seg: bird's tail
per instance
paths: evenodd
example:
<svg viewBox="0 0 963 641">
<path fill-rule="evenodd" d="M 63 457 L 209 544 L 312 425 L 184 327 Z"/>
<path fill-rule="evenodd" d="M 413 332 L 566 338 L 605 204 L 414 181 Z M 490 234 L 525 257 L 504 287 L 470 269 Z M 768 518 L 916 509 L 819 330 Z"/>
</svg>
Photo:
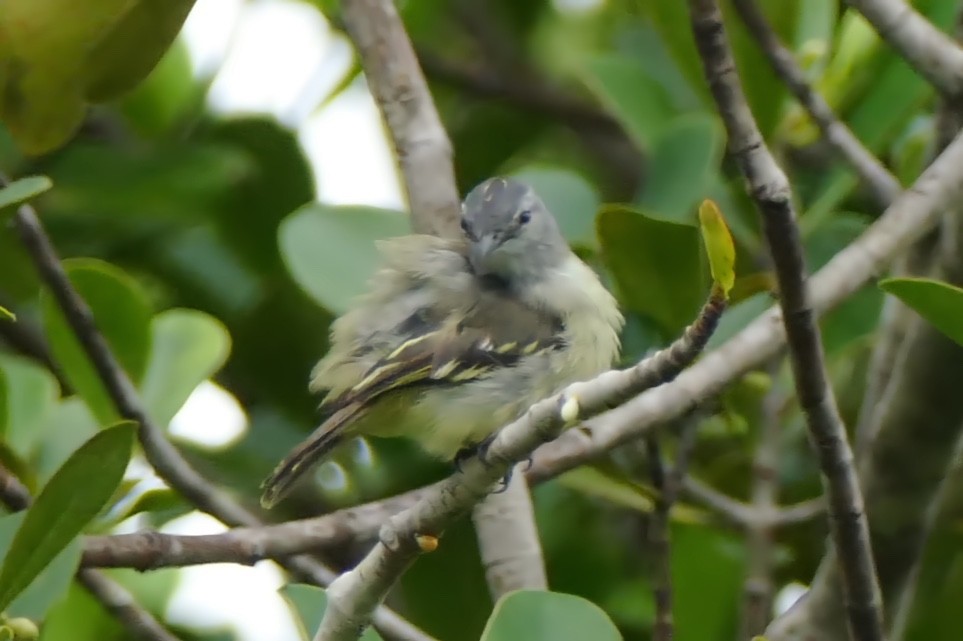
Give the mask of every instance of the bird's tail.
<svg viewBox="0 0 963 641">
<path fill-rule="evenodd" d="M 333 450 L 343 440 L 345 428 L 368 410 L 360 403 L 352 403 L 332 414 L 304 441 L 293 450 L 286 458 L 282 460 L 267 479 L 261 484 L 262 494 L 260 502 L 264 508 L 269 509 L 278 503 L 289 491 L 295 482 L 307 471 Z"/>
</svg>

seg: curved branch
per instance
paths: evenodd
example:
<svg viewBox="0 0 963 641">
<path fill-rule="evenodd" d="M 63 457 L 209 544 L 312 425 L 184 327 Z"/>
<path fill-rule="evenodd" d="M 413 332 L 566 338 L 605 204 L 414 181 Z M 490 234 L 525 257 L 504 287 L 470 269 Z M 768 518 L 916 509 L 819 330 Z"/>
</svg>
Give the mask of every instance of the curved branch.
<svg viewBox="0 0 963 641">
<path fill-rule="evenodd" d="M 380 541 L 354 569 L 340 576 L 328 589 L 329 602 L 314 641 L 345 641 L 357 639 L 368 624 L 371 611 L 383 600 L 394 583 L 407 569 L 420 553 L 433 550 L 445 528 L 486 496 L 494 484 L 517 463 L 527 458 L 538 445 L 557 437 L 565 427 L 575 424 L 580 416 L 593 416 L 620 399 L 670 379 L 698 355 L 715 329 L 725 305 L 724 299 L 714 290 L 697 319 L 674 344 L 627 370 L 607 372 L 590 381 L 572 384 L 560 393 L 536 403 L 520 418 L 498 431 L 485 449 L 483 459 L 473 458 L 465 465 L 463 472 L 453 475 L 431 490 L 415 505 L 391 518 L 380 530 Z"/>
<path fill-rule="evenodd" d="M 98 329 L 89 306 L 72 286 L 61 264 L 54 247 L 31 205 L 22 205 L 14 217 L 15 226 L 43 281 L 53 296 L 103 383 L 119 415 L 138 424 L 138 437 L 148 460 L 161 478 L 193 505 L 228 525 L 254 527 L 262 524 L 259 518 L 201 476 L 166 438 L 163 430 L 148 414 L 135 388 Z M 335 576 L 334 572 L 315 560 L 307 557 L 297 557 L 285 561 L 285 567 L 310 581 L 320 585 L 327 585 Z M 377 613 L 377 624 L 400 638 L 423 641 L 430 638 L 392 612 L 383 609 Z M 0 176 L 0 187 L 5 182 Z"/>
</svg>

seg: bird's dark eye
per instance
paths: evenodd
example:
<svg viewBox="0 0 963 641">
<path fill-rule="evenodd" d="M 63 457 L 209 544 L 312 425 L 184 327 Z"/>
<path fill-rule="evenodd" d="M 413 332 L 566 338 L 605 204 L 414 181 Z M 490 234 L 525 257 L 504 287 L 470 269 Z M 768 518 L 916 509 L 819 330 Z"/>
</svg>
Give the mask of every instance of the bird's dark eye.
<svg viewBox="0 0 963 641">
<path fill-rule="evenodd" d="M 460 225 L 462 230 L 468 237 L 472 236 L 471 230 L 471 226 L 467 219 L 463 218 L 460 221 Z"/>
<path fill-rule="evenodd" d="M 518 216 L 518 222 L 523 225 L 528 223 L 531 219 L 532 212 L 529 210 L 523 210 Z"/>
</svg>

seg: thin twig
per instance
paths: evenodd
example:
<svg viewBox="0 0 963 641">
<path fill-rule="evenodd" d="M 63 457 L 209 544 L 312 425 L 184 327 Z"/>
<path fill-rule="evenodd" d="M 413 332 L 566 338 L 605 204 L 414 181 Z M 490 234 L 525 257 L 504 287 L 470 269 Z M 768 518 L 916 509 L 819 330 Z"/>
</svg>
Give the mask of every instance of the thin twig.
<svg viewBox="0 0 963 641">
<path fill-rule="evenodd" d="M 256 527 L 263 524 L 255 515 L 203 478 L 166 438 L 162 429 L 149 416 L 133 385 L 97 328 L 91 310 L 70 283 L 52 244 L 31 205 L 22 205 L 15 216 L 14 221 L 22 240 L 44 282 L 54 297 L 114 403 L 119 415 L 138 424 L 139 439 L 148 460 L 161 478 L 193 505 L 230 526 Z M 283 565 L 300 576 L 319 585 L 327 585 L 335 576 L 334 572 L 310 557 L 295 557 L 285 561 Z M 392 612 L 382 611 L 377 614 L 376 625 L 398 638 L 424 640 L 430 638 Z"/>
<path fill-rule="evenodd" d="M 697 413 L 684 418 L 678 446 L 675 464 L 671 470 L 666 470 L 660 445 L 656 436 L 651 435 L 644 439 L 652 484 L 657 493 L 654 508 L 650 518 L 647 536 L 654 562 L 653 577 L 653 592 L 656 611 L 652 635 L 653 641 L 671 641 L 674 634 L 671 562 L 670 512 L 677 499 L 687 473 L 689 458 L 695 444 L 698 423 L 701 418 Z"/>
<path fill-rule="evenodd" d="M 734 0 L 734 4 L 752 35 L 758 43 L 774 71 L 779 76 L 817 125 L 825 139 L 852 167 L 882 206 L 888 206 L 902 191 L 900 183 L 871 152 L 867 149 L 844 123 L 836 117 L 832 109 L 819 93 L 812 88 L 792 52 L 783 45 L 754 0 Z"/>
<path fill-rule="evenodd" d="M 381 529 L 379 542 L 353 570 L 340 576 L 328 589 L 329 603 L 314 641 L 344 641 L 357 639 L 368 623 L 371 610 L 384 599 L 391 587 L 421 552 L 432 550 L 446 527 L 489 493 L 493 485 L 515 464 L 527 458 L 538 445 L 554 438 L 567 426 L 575 424 L 580 417 L 590 417 L 602 411 L 618 399 L 671 379 L 701 351 L 717 324 L 725 305 L 725 300 L 714 291 L 695 321 L 674 344 L 627 370 L 608 372 L 590 381 L 572 384 L 560 393 L 536 403 L 520 418 L 499 430 L 484 453 L 484 461 L 474 457 L 464 466 L 463 471 L 448 478 L 411 508 L 391 518 Z"/>
<path fill-rule="evenodd" d="M 750 639 L 763 633 L 769 621 L 772 610 L 773 588 L 774 524 L 761 521 L 747 524 L 748 564 L 743 589 L 743 632 L 740 639 Z M 781 432 L 779 409 L 784 403 L 783 393 L 774 385 L 765 396 L 761 404 L 759 422 L 759 434 L 753 461 L 752 506 L 754 511 L 765 513 L 776 509 L 779 488 L 778 471 Z M 778 359 L 770 369 L 770 374 L 775 377 L 782 359 Z"/>
<path fill-rule="evenodd" d="M 451 146 L 436 110 L 414 51 L 392 0 L 342 0 L 342 14 L 345 27 L 361 58 L 369 88 L 387 125 L 395 154 L 400 162 L 414 229 L 418 232 L 446 236 L 456 236 L 460 200 L 456 186 Z"/>
<path fill-rule="evenodd" d="M 0 322 L 0 336 L 8 345 L 21 354 L 35 360 L 48 370 L 57 381 L 63 395 L 68 397 L 73 391 L 62 370 L 52 357 L 49 347 L 36 329 L 28 324 L 23 319 L 19 319 L 15 322 Z M 4 300 L 0 300 L 0 305 L 15 312 L 15 307 Z"/>
<path fill-rule="evenodd" d="M 471 67 L 454 63 L 445 57 L 437 55 L 423 48 L 418 48 L 418 57 L 427 75 L 434 81 L 449 85 L 478 97 L 504 101 L 518 108 L 538 115 L 551 117 L 574 128 L 596 129 L 612 133 L 619 133 L 624 131 L 615 119 L 589 102 L 578 98 L 544 82 L 530 83 L 515 82 L 485 68 Z"/>
<path fill-rule="evenodd" d="M 786 330 L 795 385 L 822 472 L 828 501 L 832 538 L 838 552 L 851 633 L 857 641 L 883 641 L 881 599 L 862 496 L 852 454 L 833 394 L 828 385 L 819 329 L 815 322 L 806 280 L 806 268 L 788 181 L 767 148 L 746 101 L 727 40 L 720 10 L 715 0 L 689 0 L 692 29 L 708 83 L 728 133 L 728 147 L 748 184 L 750 194 L 761 214 L 763 227 L 778 280 L 783 321 Z"/>
<path fill-rule="evenodd" d="M 87 569 L 80 569 L 75 578 L 136 638 L 145 641 L 180 641 L 178 637 L 169 632 L 150 612 L 142 608 L 124 587 L 113 581 L 97 570 Z M 0 464 L 0 502 L 12 511 L 16 512 L 28 509 L 32 502 L 32 498 L 27 488 L 4 466 Z"/>
<path fill-rule="evenodd" d="M 670 514 L 673 501 L 663 460 L 662 449 L 656 435 L 650 435 L 644 438 L 651 483 L 657 494 L 653 510 L 648 520 L 646 538 L 653 560 L 653 597 L 655 608 L 655 614 L 652 630 L 652 641 L 672 641 L 673 631 L 671 565 L 671 542 L 669 530 Z"/>
<path fill-rule="evenodd" d="M 904 0 L 847 0 L 847 4 L 859 11 L 881 36 L 919 73 L 943 93 L 952 96 L 959 96 L 963 90 L 963 50 L 946 34 L 942 32 Z"/>
</svg>

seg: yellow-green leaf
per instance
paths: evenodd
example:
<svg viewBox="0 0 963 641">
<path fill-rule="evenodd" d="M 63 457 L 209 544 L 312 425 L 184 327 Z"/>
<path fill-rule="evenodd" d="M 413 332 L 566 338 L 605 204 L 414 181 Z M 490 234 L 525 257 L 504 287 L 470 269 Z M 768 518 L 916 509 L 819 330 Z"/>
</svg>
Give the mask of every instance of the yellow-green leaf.
<svg viewBox="0 0 963 641">
<path fill-rule="evenodd" d="M 708 256 L 711 274 L 713 279 L 721 288 L 727 297 L 735 282 L 735 249 L 733 239 L 723 216 L 717 205 L 712 201 L 707 199 L 699 206 L 699 213 L 700 227 Z"/>
<path fill-rule="evenodd" d="M 31 176 L 19 179 L 9 184 L 0 190 L 0 210 L 19 205 L 39 195 L 48 190 L 52 187 L 52 181 L 46 176 L 39 175 L 37 176 Z"/>
</svg>

